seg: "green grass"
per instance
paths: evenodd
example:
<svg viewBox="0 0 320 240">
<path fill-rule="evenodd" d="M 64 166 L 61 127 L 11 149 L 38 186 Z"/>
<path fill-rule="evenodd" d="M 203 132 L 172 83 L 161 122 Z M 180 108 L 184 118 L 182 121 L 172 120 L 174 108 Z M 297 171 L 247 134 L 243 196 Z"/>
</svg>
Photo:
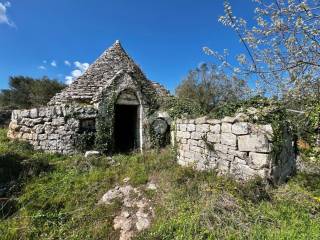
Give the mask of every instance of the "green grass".
<svg viewBox="0 0 320 240">
<path fill-rule="evenodd" d="M 320 239 L 320 176 L 316 174 L 310 175 L 302 173 L 292 178 L 288 183 L 275 188 L 266 185 L 257 180 L 244 184 L 237 183 L 227 178 L 219 177 L 213 172 L 207 173 L 194 172 L 190 169 L 177 166 L 174 159 L 174 154 L 168 149 L 159 152 L 150 152 L 145 154 L 119 155 L 112 157 L 116 164 L 111 166 L 107 157 L 87 159 L 81 156 L 62 156 L 53 154 L 37 153 L 29 149 L 28 145 L 19 143 L 12 143 L 5 138 L 5 131 L 0 131 L 0 154 L 5 156 L 9 153 L 19 158 L 37 162 L 47 162 L 51 167 L 23 179 L 20 190 L 13 195 L 17 203 L 17 211 L 8 218 L 0 220 L 0 239 L 118 239 L 118 232 L 114 231 L 112 226 L 114 218 L 120 210 L 121 206 L 118 201 L 109 206 L 96 205 L 104 193 L 118 184 L 122 184 L 124 178 L 129 177 L 131 185 L 138 186 L 151 180 L 156 182 L 158 186 L 157 192 L 145 192 L 146 196 L 153 200 L 156 216 L 150 229 L 137 235 L 136 239 L 179 239 L 183 240 L 200 239 Z"/>
</svg>

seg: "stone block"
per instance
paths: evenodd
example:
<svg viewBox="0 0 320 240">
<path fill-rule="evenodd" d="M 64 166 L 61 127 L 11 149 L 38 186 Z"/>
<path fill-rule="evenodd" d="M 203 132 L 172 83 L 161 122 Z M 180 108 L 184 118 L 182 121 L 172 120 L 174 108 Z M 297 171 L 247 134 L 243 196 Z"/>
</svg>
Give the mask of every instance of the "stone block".
<svg viewBox="0 0 320 240">
<path fill-rule="evenodd" d="M 27 140 L 32 140 L 32 136 L 33 137 L 31 133 L 23 133 L 22 135 L 22 139 Z"/>
<path fill-rule="evenodd" d="M 192 132 L 191 135 L 191 139 L 198 140 L 202 139 L 202 138 L 204 134 L 202 133 L 196 132 Z"/>
<path fill-rule="evenodd" d="M 227 154 L 228 152 L 228 146 L 221 144 L 215 144 L 214 147 L 215 151 L 217 151 Z"/>
<path fill-rule="evenodd" d="M 230 149 L 228 149 L 228 154 L 230 154 L 239 158 L 244 159 L 248 158 L 248 153 L 246 152 L 241 152 L 236 150 Z"/>
<path fill-rule="evenodd" d="M 235 157 L 232 155 L 220 152 L 217 152 L 216 157 L 217 155 L 218 159 L 223 159 L 229 161 L 233 161 Z"/>
<path fill-rule="evenodd" d="M 264 135 L 246 135 L 242 136 L 238 136 L 238 147 L 239 151 L 259 152 L 264 153 L 268 153 L 271 151 L 270 146 L 270 145 L 266 136 Z"/>
<path fill-rule="evenodd" d="M 235 122 L 244 122 L 249 120 L 249 116 L 243 113 L 238 113 L 235 117 Z"/>
<path fill-rule="evenodd" d="M 200 147 L 192 145 L 189 146 L 191 147 L 189 147 L 191 151 L 198 153 L 202 153 L 203 149 Z"/>
<path fill-rule="evenodd" d="M 222 123 L 221 128 L 221 132 L 224 133 L 231 133 L 232 131 L 232 124 L 230 123 Z"/>
<path fill-rule="evenodd" d="M 187 131 L 192 132 L 196 130 L 196 125 L 192 124 L 188 124 L 187 127 Z"/>
<path fill-rule="evenodd" d="M 20 130 L 21 133 L 31 133 L 31 128 L 24 126 L 22 126 Z"/>
<path fill-rule="evenodd" d="M 186 125 L 187 124 L 180 124 L 179 126 L 179 130 L 182 131 L 186 131 L 187 130 Z"/>
<path fill-rule="evenodd" d="M 268 154 L 258 153 L 250 152 L 249 155 L 250 163 L 252 164 L 252 168 L 256 169 L 260 169 L 264 167 L 268 167 L 270 155 Z"/>
<path fill-rule="evenodd" d="M 198 147 L 205 148 L 206 147 L 206 143 L 202 140 L 199 140 L 197 144 Z"/>
<path fill-rule="evenodd" d="M 234 118 L 236 117 L 229 117 L 228 116 L 224 117 L 221 121 L 223 123 L 234 123 L 236 119 Z"/>
<path fill-rule="evenodd" d="M 196 131 L 198 132 L 205 133 L 209 131 L 210 127 L 210 125 L 208 124 L 199 124 L 197 125 L 196 126 Z"/>
<path fill-rule="evenodd" d="M 38 140 L 42 141 L 43 140 L 47 140 L 48 138 L 48 134 L 38 134 Z"/>
<path fill-rule="evenodd" d="M 189 145 L 198 146 L 198 140 L 189 139 L 188 142 Z"/>
<path fill-rule="evenodd" d="M 200 153 L 196 152 L 195 151 L 193 158 L 195 162 L 202 162 L 206 160 L 204 155 Z"/>
<path fill-rule="evenodd" d="M 210 128 L 210 133 L 213 133 L 220 134 L 221 130 L 221 128 L 220 124 L 214 124 L 216 125 L 211 125 Z"/>
<path fill-rule="evenodd" d="M 187 144 L 188 140 L 183 138 L 183 140 L 182 138 L 180 142 L 183 144 Z"/>
<path fill-rule="evenodd" d="M 259 135 L 265 135 L 271 142 L 273 135 L 273 130 L 271 124 L 261 125 L 251 124 L 250 126 L 252 133 Z"/>
<path fill-rule="evenodd" d="M 65 123 L 65 121 L 63 117 L 57 117 L 59 118 L 54 118 L 52 121 L 52 125 L 57 126 L 64 125 Z"/>
<path fill-rule="evenodd" d="M 232 125 L 232 133 L 236 135 L 245 135 L 249 133 L 249 124 L 246 122 L 237 122 Z"/>
<path fill-rule="evenodd" d="M 54 127 L 49 124 L 51 123 L 45 123 L 44 125 L 45 133 L 46 133 L 50 134 L 54 132 L 55 128 Z"/>
<path fill-rule="evenodd" d="M 213 125 L 220 124 L 221 122 L 221 120 L 215 119 L 209 119 L 208 118 L 207 123 Z"/>
<path fill-rule="evenodd" d="M 230 162 L 222 159 L 219 159 L 217 162 L 217 169 L 220 174 L 223 173 L 221 174 L 225 174 L 229 172 L 230 166 Z"/>
<path fill-rule="evenodd" d="M 207 136 L 207 141 L 213 143 L 220 143 L 221 139 L 221 135 L 219 134 L 208 133 Z"/>
<path fill-rule="evenodd" d="M 22 118 L 30 118 L 30 110 L 21 110 L 20 114 Z"/>
<path fill-rule="evenodd" d="M 46 108 L 39 108 L 38 111 L 38 115 L 41 117 L 45 117 L 46 116 L 46 112 L 47 112 Z"/>
<path fill-rule="evenodd" d="M 34 108 L 35 109 L 31 109 L 30 112 L 30 117 L 33 118 L 37 118 L 38 116 L 38 109 Z"/>
<path fill-rule="evenodd" d="M 36 125 L 33 129 L 35 133 L 39 134 L 44 133 L 44 125 L 38 124 L 40 125 Z"/>
<path fill-rule="evenodd" d="M 235 157 L 232 163 L 230 164 L 236 164 L 247 165 L 247 162 L 245 160 L 238 157 Z"/>
<path fill-rule="evenodd" d="M 59 135 L 57 134 L 49 134 L 48 137 L 49 140 L 55 140 L 59 139 Z"/>
<path fill-rule="evenodd" d="M 230 169 L 230 173 L 237 179 L 243 180 L 247 180 L 251 179 L 255 177 L 259 177 L 264 178 L 265 176 L 265 171 L 263 170 L 255 170 L 251 168 L 247 165 L 243 164 L 240 162 L 233 162 L 235 163 L 231 163 Z"/>
<path fill-rule="evenodd" d="M 86 151 L 85 154 L 86 159 L 87 158 L 91 157 L 95 157 L 100 155 L 102 154 L 98 151 Z"/>
<path fill-rule="evenodd" d="M 231 146 L 237 146 L 237 139 L 236 135 L 235 135 L 231 133 L 222 133 L 221 136 L 221 144 L 223 144 Z"/>
<path fill-rule="evenodd" d="M 192 152 L 188 151 L 186 152 L 184 152 L 183 156 L 187 158 L 192 159 L 194 158 L 194 154 Z"/>
<path fill-rule="evenodd" d="M 184 132 L 181 131 L 177 132 L 177 137 L 179 138 L 183 138 L 187 139 L 190 138 L 190 133 L 188 132 Z"/>
<path fill-rule="evenodd" d="M 202 124 L 206 123 L 207 119 L 207 117 L 205 116 L 203 117 L 202 117 L 195 119 L 195 123 L 198 124 Z"/>
<path fill-rule="evenodd" d="M 9 125 L 9 129 L 11 129 L 13 131 L 19 131 L 21 128 L 21 126 L 17 124 L 17 121 L 16 120 L 12 120 Z"/>
</svg>

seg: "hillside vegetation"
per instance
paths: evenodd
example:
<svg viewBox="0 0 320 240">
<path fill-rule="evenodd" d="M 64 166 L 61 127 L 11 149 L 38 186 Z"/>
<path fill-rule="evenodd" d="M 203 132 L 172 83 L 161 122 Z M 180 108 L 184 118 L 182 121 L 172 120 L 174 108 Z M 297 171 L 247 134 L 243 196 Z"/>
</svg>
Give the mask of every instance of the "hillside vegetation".
<svg viewBox="0 0 320 240">
<path fill-rule="evenodd" d="M 226 177 L 219 177 L 213 172 L 197 172 L 176 165 L 173 151 L 168 148 L 158 152 L 152 151 L 145 154 L 117 155 L 112 158 L 102 157 L 87 159 L 81 156 L 65 156 L 33 152 L 26 143 L 11 142 L 5 137 L 6 131 L 1 130 L 0 151 L 1 156 L 0 169 L 8 169 L 8 162 L 16 165 L 16 172 L 6 172 L 6 175 L 1 175 L 1 183 L 9 185 L 10 189 L 6 194 L 6 198 L 14 198 L 9 201 L 1 201 L 0 239 L 118 239 L 119 233 L 113 229 L 113 220 L 120 210 L 120 203 L 116 202 L 110 205 L 97 205 L 99 200 L 105 192 L 117 185 L 123 185 L 123 179 L 128 178 L 131 186 L 140 186 L 151 180 L 157 184 L 157 190 L 149 190 L 142 193 L 151 200 L 156 213 L 150 229 L 139 234 L 136 239 L 274 239 L 320 239 L 320 178 L 318 173 L 299 173 L 287 183 L 277 187 L 268 186 L 257 179 L 246 184 L 237 183 Z"/>
</svg>

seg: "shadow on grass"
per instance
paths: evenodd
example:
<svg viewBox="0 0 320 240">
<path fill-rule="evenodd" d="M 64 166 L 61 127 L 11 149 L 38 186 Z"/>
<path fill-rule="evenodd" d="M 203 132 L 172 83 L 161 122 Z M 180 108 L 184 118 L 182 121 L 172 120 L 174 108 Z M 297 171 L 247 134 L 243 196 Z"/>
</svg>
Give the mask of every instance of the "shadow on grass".
<svg viewBox="0 0 320 240">
<path fill-rule="evenodd" d="M 22 156 L 16 153 L 6 153 L 0 155 L 0 218 L 6 218 L 13 214 L 17 209 L 15 197 L 20 194 L 22 187 L 27 180 L 33 177 L 38 176 L 43 172 L 47 172 L 53 169 L 46 158 L 33 157 L 33 156 L 28 157 Z"/>
</svg>

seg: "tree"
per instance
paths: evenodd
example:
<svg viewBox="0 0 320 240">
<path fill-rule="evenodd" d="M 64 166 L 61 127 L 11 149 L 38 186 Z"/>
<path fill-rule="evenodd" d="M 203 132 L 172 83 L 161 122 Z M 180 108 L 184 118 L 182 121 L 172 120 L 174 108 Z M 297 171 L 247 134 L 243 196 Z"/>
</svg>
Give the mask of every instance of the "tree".
<svg viewBox="0 0 320 240">
<path fill-rule="evenodd" d="M 44 106 L 55 94 L 63 89 L 66 86 L 56 80 L 51 80 L 46 77 L 39 79 L 34 79 L 29 77 L 19 76 L 15 76 L 9 78 L 9 89 L 1 90 L 0 95 L 0 107 L 7 109 L 18 109 L 36 107 Z"/>
<path fill-rule="evenodd" d="M 238 78 L 234 76 L 230 77 L 224 73 L 218 70 L 216 66 L 212 64 L 202 64 L 200 67 L 190 71 L 188 75 L 176 89 L 176 93 L 179 98 L 183 98 L 192 100 L 199 104 L 206 113 L 208 113 L 220 103 L 224 102 L 230 102 L 239 100 L 244 98 L 248 96 L 249 90 L 247 86 L 245 81 Z"/>
<path fill-rule="evenodd" d="M 208 48 L 203 48 L 206 53 L 214 56 L 221 64 L 224 67 L 241 77 L 252 78 L 257 81 L 257 91 L 272 96 L 276 96 L 284 102 L 292 105 L 292 100 L 303 104 L 295 104 L 296 109 L 304 112 L 306 108 L 303 103 L 307 98 L 307 103 L 311 99 L 314 105 L 320 106 L 320 7 L 319 0 L 254 0 L 255 8 L 254 14 L 255 24 L 250 27 L 245 19 L 234 16 L 231 5 L 228 1 L 224 1 L 224 15 L 219 18 L 220 23 L 233 29 L 244 47 L 245 52 L 237 56 L 238 64 L 234 65 L 227 60 L 228 52 L 221 54 Z M 320 121 L 318 124 L 318 144 L 320 144 Z"/>
</svg>

